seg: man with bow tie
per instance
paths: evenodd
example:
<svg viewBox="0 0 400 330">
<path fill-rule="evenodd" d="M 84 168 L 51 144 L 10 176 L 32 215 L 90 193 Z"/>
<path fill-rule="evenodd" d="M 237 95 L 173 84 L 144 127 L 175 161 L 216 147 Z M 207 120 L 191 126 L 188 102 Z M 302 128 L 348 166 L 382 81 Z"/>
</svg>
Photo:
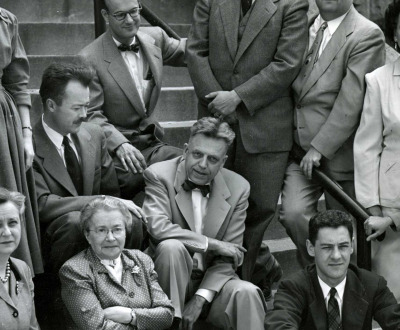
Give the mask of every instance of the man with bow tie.
<svg viewBox="0 0 400 330">
<path fill-rule="evenodd" d="M 201 314 L 217 327 L 228 329 L 262 329 L 265 315 L 265 304 L 262 291 L 253 284 L 239 279 L 235 269 L 242 263 L 245 250 L 242 246 L 248 200 L 250 190 L 249 183 L 241 176 L 223 167 L 227 158 L 227 151 L 235 136 L 229 125 L 215 118 L 205 117 L 196 122 L 191 129 L 190 141 L 185 145 L 183 156 L 152 165 L 144 173 L 146 185 L 146 194 L 143 209 L 148 220 L 148 229 L 151 236 L 150 253 L 153 257 L 160 284 L 171 300 L 174 307 L 177 320 L 181 319 L 182 329 L 192 329 L 193 324 Z"/>
<path fill-rule="evenodd" d="M 184 66 L 184 52 L 186 43 L 185 39 L 179 41 L 168 37 L 164 31 L 157 27 L 148 27 L 140 28 L 140 19 L 141 3 L 137 0 L 105 0 L 101 12 L 109 30 L 79 52 L 96 69 L 96 75 L 90 87 L 91 99 L 88 111 L 89 121 L 101 125 L 107 138 L 107 145 L 109 153 L 113 156 L 120 185 L 122 197 L 131 198 L 145 187 L 142 174 L 147 165 L 176 157 L 181 154 L 181 150 L 166 144 L 162 142 L 164 132 L 154 117 L 154 111 L 161 89 L 163 64 L 174 66 Z"/>
</svg>

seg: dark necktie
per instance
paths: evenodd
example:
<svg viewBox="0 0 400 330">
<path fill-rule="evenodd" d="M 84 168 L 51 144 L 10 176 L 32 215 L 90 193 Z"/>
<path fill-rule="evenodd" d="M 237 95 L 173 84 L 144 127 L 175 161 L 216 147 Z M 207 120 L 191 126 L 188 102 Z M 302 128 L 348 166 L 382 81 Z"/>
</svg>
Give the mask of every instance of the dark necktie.
<svg viewBox="0 0 400 330">
<path fill-rule="evenodd" d="M 204 198 L 205 197 L 210 193 L 210 185 L 200 185 L 196 184 L 191 181 L 187 179 L 182 185 L 183 189 L 186 191 L 190 191 L 197 188 L 198 189 L 200 190 Z"/>
<path fill-rule="evenodd" d="M 137 40 L 135 43 L 131 45 L 121 44 L 118 47 L 119 50 L 122 51 L 132 51 L 136 53 L 139 51 L 139 43 Z"/>
<path fill-rule="evenodd" d="M 78 195 L 82 195 L 83 191 L 82 177 L 81 168 L 76 155 L 74 151 L 70 145 L 69 140 L 65 135 L 63 139 L 64 151 L 64 156 L 67 170 L 75 187 L 77 191 Z"/>
<path fill-rule="evenodd" d="M 335 296 L 337 292 L 335 288 L 331 288 L 330 293 L 330 297 L 328 303 L 328 329 L 331 330 L 338 330 L 342 329 L 341 325 L 341 321 L 339 307 L 338 302 Z"/>
<path fill-rule="evenodd" d="M 306 57 L 305 63 L 303 65 L 299 75 L 306 79 L 310 74 L 312 70 L 314 65 L 317 61 L 319 56 L 318 55 L 320 47 L 323 37 L 324 31 L 327 27 L 327 22 L 324 22 L 320 27 L 318 31 L 315 39 L 311 48 L 308 53 Z"/>
<path fill-rule="evenodd" d="M 244 17 L 248 11 L 251 7 L 252 3 L 252 0 L 241 0 L 242 8 L 242 12 Z"/>
</svg>

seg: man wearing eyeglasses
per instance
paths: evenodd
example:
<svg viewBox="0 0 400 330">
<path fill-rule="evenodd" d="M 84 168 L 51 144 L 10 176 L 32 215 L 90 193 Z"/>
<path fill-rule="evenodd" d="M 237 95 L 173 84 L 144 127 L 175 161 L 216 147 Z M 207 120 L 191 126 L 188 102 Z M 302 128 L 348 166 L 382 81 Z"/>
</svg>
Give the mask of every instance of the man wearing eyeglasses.
<svg viewBox="0 0 400 330">
<path fill-rule="evenodd" d="M 162 142 L 164 132 L 154 117 L 154 110 L 160 93 L 162 77 L 163 64 L 174 66 L 184 66 L 184 52 L 186 40 L 179 41 L 168 37 L 164 31 L 157 27 L 149 27 L 139 28 L 141 4 L 138 0 L 104 0 L 104 8 L 101 12 L 109 30 L 82 50 L 80 54 L 92 64 L 96 71 L 95 77 L 90 86 L 91 99 L 88 111 L 89 121 L 101 125 L 107 138 L 107 146 L 110 153 L 114 158 L 122 196 L 127 198 L 131 198 L 145 187 L 142 174 L 147 165 L 176 157 L 181 154 L 181 150 L 166 144 Z"/>
</svg>

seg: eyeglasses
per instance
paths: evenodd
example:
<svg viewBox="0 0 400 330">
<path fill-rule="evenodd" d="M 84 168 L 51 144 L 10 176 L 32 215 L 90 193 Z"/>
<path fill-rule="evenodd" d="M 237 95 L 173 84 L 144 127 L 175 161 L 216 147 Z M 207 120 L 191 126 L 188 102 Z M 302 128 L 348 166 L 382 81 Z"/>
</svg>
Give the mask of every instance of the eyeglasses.
<svg viewBox="0 0 400 330">
<path fill-rule="evenodd" d="M 117 228 L 110 229 L 104 228 L 100 228 L 92 230 L 89 229 L 88 231 L 92 231 L 96 233 L 98 236 L 99 237 L 105 239 L 109 233 L 110 231 L 114 237 L 117 238 L 124 236 L 125 232 L 125 228 L 121 227 L 115 227 Z"/>
<path fill-rule="evenodd" d="M 139 16 L 142 9 L 142 7 L 140 3 L 139 7 L 134 8 L 128 12 L 120 12 L 115 14 L 111 14 L 116 20 L 121 21 L 125 20 L 128 14 L 133 20 L 133 18 L 137 18 Z"/>
</svg>

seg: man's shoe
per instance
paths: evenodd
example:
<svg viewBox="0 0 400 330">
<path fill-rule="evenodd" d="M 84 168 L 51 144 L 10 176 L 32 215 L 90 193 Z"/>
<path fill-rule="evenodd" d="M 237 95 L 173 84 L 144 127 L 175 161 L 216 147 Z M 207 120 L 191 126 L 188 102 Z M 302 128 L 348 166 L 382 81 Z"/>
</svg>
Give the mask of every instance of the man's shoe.
<svg viewBox="0 0 400 330">
<path fill-rule="evenodd" d="M 280 265 L 276 259 L 274 257 L 274 262 L 265 280 L 262 290 L 265 300 L 270 300 L 272 296 L 272 287 L 273 283 L 278 282 L 281 278 L 283 274 L 283 272 Z"/>
</svg>

